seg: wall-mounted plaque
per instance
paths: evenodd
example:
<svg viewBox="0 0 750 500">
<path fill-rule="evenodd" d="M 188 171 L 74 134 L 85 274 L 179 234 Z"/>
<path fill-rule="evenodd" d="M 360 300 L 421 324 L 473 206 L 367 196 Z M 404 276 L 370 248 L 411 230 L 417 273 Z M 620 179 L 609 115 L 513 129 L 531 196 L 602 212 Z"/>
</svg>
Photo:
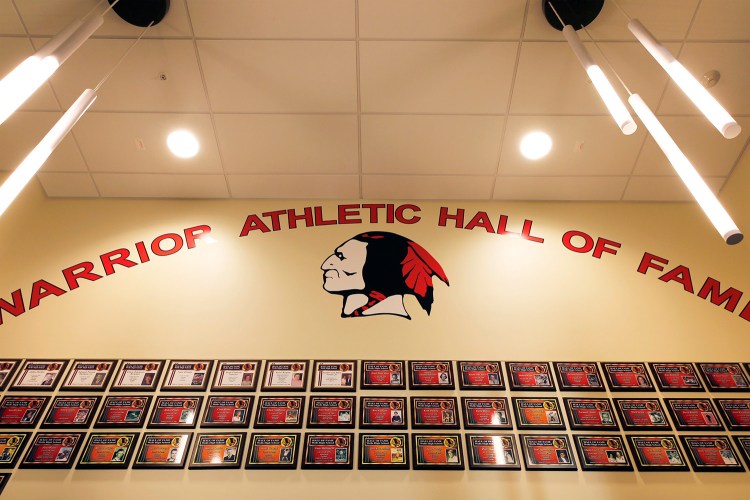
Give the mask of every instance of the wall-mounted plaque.
<svg viewBox="0 0 750 500">
<path fill-rule="evenodd" d="M 406 386 L 405 365 L 404 361 L 396 360 L 364 360 L 362 366 L 361 389 L 405 389 Z"/>
<path fill-rule="evenodd" d="M 631 450 L 633 459 L 639 471 L 689 471 L 687 463 L 678 446 L 675 436 L 667 435 L 631 435 L 627 436 Z"/>
<path fill-rule="evenodd" d="M 154 391 L 158 386 L 159 379 L 164 366 L 164 360 L 125 360 L 121 364 L 112 384 L 110 390 L 115 391 Z"/>
<path fill-rule="evenodd" d="M 278 434 L 253 433 L 250 438 L 250 443 L 248 451 L 248 459 L 246 463 L 246 468 L 273 469 L 297 469 L 297 463 L 300 437 L 300 433 Z"/>
<path fill-rule="evenodd" d="M 424 361 L 409 361 L 409 366 L 410 376 L 409 385 L 411 390 L 428 389 L 455 389 L 452 362 L 447 360 L 426 360 Z"/>
<path fill-rule="evenodd" d="M 236 432 L 234 433 L 198 433 L 196 439 L 189 467 L 191 469 L 236 469 L 241 466 L 246 432 Z"/>
<path fill-rule="evenodd" d="M 632 399 L 614 398 L 614 404 L 618 413 L 623 430 L 627 431 L 634 430 L 672 430 L 659 399 Z"/>
<path fill-rule="evenodd" d="M 661 391 L 703 391 L 705 390 L 692 363 L 685 362 L 681 363 L 652 363 L 649 364 L 657 384 Z"/>
<path fill-rule="evenodd" d="M 170 360 L 161 389 L 164 391 L 205 391 L 213 364 L 213 360 Z"/>
<path fill-rule="evenodd" d="M 35 427 L 40 417 L 50 398 L 49 396 L 4 396 L 0 402 L 0 428 L 31 428 Z"/>
<path fill-rule="evenodd" d="M 353 446 L 354 434 L 349 433 L 345 434 L 327 434 L 307 433 L 305 436 L 305 444 L 301 468 L 353 469 Z"/>
<path fill-rule="evenodd" d="M 53 400 L 41 424 L 41 428 L 88 428 L 92 421 L 99 403 L 101 396 L 57 396 Z"/>
<path fill-rule="evenodd" d="M 698 367 L 701 375 L 709 391 L 745 392 L 750 391 L 750 384 L 739 363 L 698 363 Z"/>
<path fill-rule="evenodd" d="M 211 391 L 232 391 L 236 392 L 245 391 L 255 391 L 260 372 L 261 360 L 218 360 Z"/>
<path fill-rule="evenodd" d="M 709 398 L 701 399 L 675 399 L 665 398 L 664 402 L 671 416 L 676 430 L 723 430 L 724 428 L 720 421 L 716 411 Z"/>
<path fill-rule="evenodd" d="M 0 391 L 4 391 L 10 382 L 12 377 L 18 368 L 20 364 L 21 360 L 17 359 L 0 359 Z"/>
<path fill-rule="evenodd" d="M 529 429 L 560 430 L 565 430 L 565 424 L 563 419 L 559 401 L 556 397 L 542 398 L 529 398 L 513 397 L 512 400 L 514 409 L 517 428 L 522 430 Z"/>
<path fill-rule="evenodd" d="M 459 424 L 457 406 L 457 399 L 454 397 L 411 397 L 412 429 L 456 429 L 460 428 Z"/>
<path fill-rule="evenodd" d="M 262 387 L 261 391 L 305 391 L 307 386 L 307 376 L 308 360 L 297 360 L 295 361 L 266 361 Z"/>
<path fill-rule="evenodd" d="M 137 440 L 140 434 L 135 432 L 127 433 L 90 433 L 76 466 L 77 469 L 127 469 L 135 449 Z"/>
<path fill-rule="evenodd" d="M 310 403 L 308 411 L 307 428 L 354 428 L 354 420 L 356 417 L 356 398 L 353 396 L 338 397 L 334 396 L 311 396 Z"/>
<path fill-rule="evenodd" d="M 465 434 L 469 469 L 478 470 L 491 470 L 495 469 L 506 470 L 521 470 L 520 458 L 517 449 L 515 438 L 512 434 Z"/>
<path fill-rule="evenodd" d="M 697 436 L 693 435 L 687 436 L 680 436 L 686 454 L 696 472 L 744 472 L 744 468 L 737 453 L 732 445 L 728 436 Z"/>
<path fill-rule="evenodd" d="M 74 360 L 72 364 L 69 372 L 61 387 L 61 390 L 70 391 L 103 391 L 107 386 L 117 364 L 117 360 L 88 359 L 90 360 Z"/>
<path fill-rule="evenodd" d="M 302 424 L 302 416 L 304 412 L 305 396 L 295 396 L 293 397 L 260 397 L 258 401 L 258 408 L 256 415 L 254 426 L 256 428 L 301 428 Z"/>
<path fill-rule="evenodd" d="M 569 423 L 571 430 L 619 430 L 619 429 L 610 400 L 605 398 L 563 398 L 563 403 L 565 407 Z"/>
<path fill-rule="evenodd" d="M 466 429 L 512 429 L 512 425 L 508 400 L 506 397 L 461 397 L 464 425 Z"/>
<path fill-rule="evenodd" d="M 141 428 L 145 422 L 146 417 L 152 400 L 152 396 L 132 395 L 125 395 L 121 396 L 107 396 L 104 401 L 100 412 L 94 425 L 95 428 Z"/>
<path fill-rule="evenodd" d="M 315 360 L 313 364 L 313 377 L 311 391 L 356 391 L 356 386 L 357 360 Z"/>
<path fill-rule="evenodd" d="M 623 362 L 619 363 L 607 362 L 602 362 L 601 366 L 608 384 L 611 391 L 656 391 L 644 363 L 636 362 Z"/>
<path fill-rule="evenodd" d="M 523 450 L 525 464 L 527 470 L 577 470 L 575 459 L 570 442 L 566 434 L 544 434 L 538 435 L 520 434 L 519 438 L 521 442 Z"/>
<path fill-rule="evenodd" d="M 68 363 L 68 359 L 60 359 L 56 360 L 26 360 L 22 363 L 18 373 L 15 379 L 11 385 L 9 390 L 40 391 L 54 391 L 57 386 Z"/>
<path fill-rule="evenodd" d="M 551 375 L 550 366 L 548 362 L 506 362 L 506 367 L 510 390 L 555 391 L 555 385 Z"/>
<path fill-rule="evenodd" d="M 407 406 L 405 397 L 370 397 L 364 396 L 360 398 L 360 414 L 359 427 L 362 429 L 407 429 Z"/>
<path fill-rule="evenodd" d="M 480 390 L 505 390 L 505 385 L 501 369 L 501 361 L 458 361 L 457 364 L 459 385 L 460 389 L 465 390 L 475 389 Z"/>
<path fill-rule="evenodd" d="M 461 436 L 458 434 L 418 434 L 412 434 L 413 453 L 414 455 L 413 461 L 414 469 L 419 470 L 464 470 L 465 468 L 461 446 Z"/>
<path fill-rule="evenodd" d="M 31 433 L 19 432 L 12 432 L 8 433 L 0 433 L 0 469 L 13 469 L 27 443 L 30 439 Z"/>
<path fill-rule="evenodd" d="M 632 464 L 628 456 L 622 437 L 618 435 L 574 435 L 578 455 L 582 470 L 617 471 L 633 471 Z"/>
<path fill-rule="evenodd" d="M 750 399 L 737 399 L 715 398 L 714 402 L 718 408 L 727 426 L 730 431 L 737 431 L 750 430 Z"/>
<path fill-rule="evenodd" d="M 197 416 L 200 410 L 203 396 L 178 396 L 174 397 L 158 396 L 154 405 L 154 409 L 151 415 L 148 426 L 150 428 L 195 428 L 197 421 Z"/>
<path fill-rule="evenodd" d="M 732 436 L 740 452 L 743 456 L 747 465 L 750 467 L 750 436 Z"/>
<path fill-rule="evenodd" d="M 554 362 L 555 373 L 560 389 L 570 391 L 604 391 L 605 389 L 603 380 L 596 362 Z"/>
<path fill-rule="evenodd" d="M 404 433 L 400 434 L 370 434 L 362 433 L 358 435 L 360 440 L 359 449 L 359 469 L 409 469 L 408 443 L 408 434 Z"/>
<path fill-rule="evenodd" d="M 224 396 L 213 395 L 208 396 L 201 423 L 201 428 L 222 427 L 227 427 L 248 428 L 250 424 L 250 418 L 252 410 L 254 398 L 253 396 L 232 396 L 228 395 Z"/>
<path fill-rule="evenodd" d="M 84 433 L 38 433 L 34 435 L 28 450 L 21 463 L 19 468 L 59 468 L 68 469 L 72 466 L 83 439 Z"/>
<path fill-rule="evenodd" d="M 134 469 L 143 468 L 155 468 L 180 469 L 184 468 L 189 447 L 193 432 L 186 432 L 184 433 L 145 433 L 141 441 L 133 466 Z"/>
</svg>

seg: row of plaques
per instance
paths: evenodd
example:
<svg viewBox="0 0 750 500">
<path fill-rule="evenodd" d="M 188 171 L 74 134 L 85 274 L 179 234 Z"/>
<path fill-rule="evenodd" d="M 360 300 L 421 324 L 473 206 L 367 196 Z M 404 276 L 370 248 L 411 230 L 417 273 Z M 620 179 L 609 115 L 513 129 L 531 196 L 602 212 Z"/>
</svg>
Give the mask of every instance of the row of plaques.
<svg viewBox="0 0 750 500">
<path fill-rule="evenodd" d="M 534 362 L 456 361 L 460 389 L 506 390 L 506 379 L 511 390 L 553 390 L 605 391 L 605 382 L 611 391 L 654 391 L 656 387 L 664 391 L 750 391 L 750 380 L 741 363 L 648 363 L 651 373 L 644 362 Z M 160 390 L 193 391 L 206 391 L 213 370 L 212 391 L 256 391 L 262 360 L 219 360 L 214 370 L 214 360 L 124 360 L 91 359 L 83 360 L 51 359 L 35 360 L 0 359 L 0 389 L 55 391 L 69 363 L 70 368 L 60 390 L 105 390 L 108 386 L 111 391 L 155 391 L 165 371 Z M 359 372 L 361 389 L 405 389 L 407 362 L 400 360 L 366 360 L 361 362 L 361 373 L 358 369 L 358 360 L 313 360 L 312 365 L 312 382 L 308 384 L 310 360 L 266 360 L 262 378 L 261 391 L 306 391 L 309 384 L 312 391 L 355 391 Z M 410 389 L 455 389 L 454 361 L 446 360 L 408 361 L 408 380 Z M 750 370 L 750 363 L 744 363 L 745 369 Z M 505 364 L 505 378 L 501 367 Z"/>
</svg>

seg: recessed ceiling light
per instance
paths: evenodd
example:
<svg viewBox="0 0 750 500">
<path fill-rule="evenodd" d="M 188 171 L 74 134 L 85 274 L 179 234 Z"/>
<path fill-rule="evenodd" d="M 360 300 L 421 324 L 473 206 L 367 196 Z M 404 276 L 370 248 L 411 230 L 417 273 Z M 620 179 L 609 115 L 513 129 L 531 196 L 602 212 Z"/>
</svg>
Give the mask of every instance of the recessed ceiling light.
<svg viewBox="0 0 750 500">
<path fill-rule="evenodd" d="M 543 132 L 536 131 L 530 133 L 523 137 L 520 144 L 520 151 L 525 158 L 532 160 L 536 160 L 545 156 L 550 152 L 552 145 L 552 141 L 549 135 Z"/>
<path fill-rule="evenodd" d="M 169 134 L 167 138 L 167 144 L 171 152 L 176 156 L 182 158 L 190 158 L 195 156 L 198 152 L 200 148 L 198 140 L 191 132 L 184 130 L 177 130 Z"/>
</svg>

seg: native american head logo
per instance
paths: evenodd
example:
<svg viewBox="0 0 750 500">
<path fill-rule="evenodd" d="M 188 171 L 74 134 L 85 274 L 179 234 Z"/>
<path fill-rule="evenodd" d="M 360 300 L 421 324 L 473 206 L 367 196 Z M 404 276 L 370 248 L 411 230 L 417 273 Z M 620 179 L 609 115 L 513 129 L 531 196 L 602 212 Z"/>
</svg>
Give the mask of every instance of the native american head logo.
<svg viewBox="0 0 750 500">
<path fill-rule="evenodd" d="M 385 314 L 396 315 L 411 319 L 404 305 L 404 295 L 413 295 L 429 316 L 433 301 L 433 275 L 449 286 L 448 279 L 439 263 L 422 247 L 415 242 L 398 234 L 387 232 L 367 232 L 355 236 L 340 245 L 322 264 L 324 291 L 343 296 L 342 317 L 358 317 Z"/>
</svg>

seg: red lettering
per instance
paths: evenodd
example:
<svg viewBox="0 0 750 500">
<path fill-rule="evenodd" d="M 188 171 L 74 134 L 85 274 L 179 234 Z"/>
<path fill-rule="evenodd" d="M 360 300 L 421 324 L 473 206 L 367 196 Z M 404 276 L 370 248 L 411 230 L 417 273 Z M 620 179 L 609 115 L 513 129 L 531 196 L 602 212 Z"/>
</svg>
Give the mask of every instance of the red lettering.
<svg viewBox="0 0 750 500">
<path fill-rule="evenodd" d="M 475 215 L 465 227 L 466 230 L 471 230 L 476 227 L 482 227 L 489 233 L 494 233 L 494 229 L 492 225 L 486 212 L 479 211 Z"/>
<path fill-rule="evenodd" d="M 335 225 L 338 221 L 330 219 L 328 220 L 324 219 L 321 206 L 314 207 L 315 219 L 315 226 Z"/>
<path fill-rule="evenodd" d="M 592 237 L 586 233 L 579 231 L 572 230 L 565 233 L 562 238 L 563 245 L 568 249 L 577 253 L 588 253 L 594 246 L 594 241 Z M 572 239 L 575 237 L 579 237 L 583 239 L 583 246 L 577 246 L 573 244 Z"/>
<path fill-rule="evenodd" d="M 115 272 L 114 265 L 117 264 L 127 268 L 137 265 L 137 263 L 126 258 L 130 255 L 129 250 L 123 248 L 100 255 L 100 259 L 106 275 L 110 275 Z"/>
<path fill-rule="evenodd" d="M 294 209 L 289 209 L 287 212 L 289 227 L 291 229 L 295 229 L 297 226 L 297 221 L 301 220 L 305 220 L 306 227 L 310 227 L 313 226 L 313 218 L 312 209 L 309 207 L 305 207 L 303 215 L 297 215 Z"/>
<path fill-rule="evenodd" d="M 455 216 L 448 213 L 448 207 L 442 207 L 440 208 L 438 224 L 441 227 L 446 227 L 447 221 L 452 219 L 455 223 L 456 228 L 463 228 L 464 214 L 464 209 L 457 209 Z"/>
<path fill-rule="evenodd" d="M 38 306 L 41 300 L 51 295 L 60 296 L 67 292 L 66 291 L 44 280 L 37 280 L 32 286 L 30 303 L 29 304 L 29 309 L 32 309 Z"/>
<path fill-rule="evenodd" d="M 544 238 L 533 236 L 532 237 L 531 232 L 533 221 L 524 219 L 524 222 L 521 235 L 522 238 L 533 242 L 542 243 L 544 242 Z"/>
<path fill-rule="evenodd" d="M 706 299 L 710 296 L 710 300 L 714 305 L 719 306 L 725 302 L 728 303 L 723 307 L 728 311 L 733 312 L 738 304 L 743 294 L 743 292 L 731 287 L 722 293 L 720 289 L 721 285 L 719 281 L 709 277 L 699 291 L 697 295 L 702 299 Z"/>
<path fill-rule="evenodd" d="M 270 232 L 271 231 L 265 223 L 255 214 L 252 214 L 247 217 L 244 225 L 239 236 L 242 237 L 247 236 L 251 231 L 255 230 L 259 230 L 264 233 Z"/>
<path fill-rule="evenodd" d="M 664 267 L 654 263 L 653 261 L 656 261 L 661 264 L 667 265 L 670 262 L 668 260 L 646 252 L 644 254 L 642 259 L 637 270 L 640 273 L 645 274 L 649 268 L 655 269 L 659 271 L 663 271 Z"/>
<path fill-rule="evenodd" d="M 189 249 L 195 248 L 196 244 L 196 241 L 206 235 L 210 234 L 211 230 L 210 226 L 204 225 L 200 225 L 194 227 L 188 228 L 184 230 L 186 246 Z"/>
<path fill-rule="evenodd" d="M 338 205 L 338 220 L 339 224 L 350 224 L 361 223 L 362 221 L 359 217 L 359 205 Z"/>
<path fill-rule="evenodd" d="M 748 321 L 750 321 L 750 302 L 747 303 L 749 304 L 747 304 L 739 315 L 742 319 L 744 319 Z"/>
<path fill-rule="evenodd" d="M 610 240 L 602 238 L 598 238 L 593 253 L 593 257 L 600 259 L 603 253 L 609 253 L 615 255 L 617 254 L 617 250 L 621 247 L 620 243 Z"/>
<path fill-rule="evenodd" d="M 272 227 L 272 231 L 276 231 L 280 230 L 280 216 L 286 213 L 286 210 L 279 210 L 275 211 L 261 213 L 263 217 L 271 217 Z"/>
<path fill-rule="evenodd" d="M 680 265 L 660 277 L 659 276 L 659 280 L 666 282 L 675 281 L 683 285 L 684 290 L 690 293 L 693 293 L 693 287 L 690 272 L 688 268 L 684 266 Z"/>
<path fill-rule="evenodd" d="M 370 214 L 369 223 L 378 223 L 378 211 L 383 208 L 385 208 L 385 204 L 361 204 L 361 208 L 369 210 Z"/>
<path fill-rule="evenodd" d="M 22 293 L 20 289 L 19 289 L 11 293 L 13 302 L 12 304 L 8 302 L 4 299 L 0 298 L 0 325 L 4 324 L 3 323 L 2 312 L 5 311 L 16 317 L 25 312 L 25 309 L 23 301 Z"/>
<path fill-rule="evenodd" d="M 148 255 L 144 242 L 138 242 L 135 244 L 141 263 L 144 263 L 150 261 L 150 257 Z"/>
<path fill-rule="evenodd" d="M 103 277 L 97 274 L 93 273 L 94 263 L 86 261 L 67 268 L 62 271 L 69 289 L 72 290 L 79 288 L 78 279 L 86 279 L 91 281 L 95 281 Z"/>
<path fill-rule="evenodd" d="M 403 224 L 413 224 L 421 220 L 421 217 L 415 214 L 411 218 L 407 218 L 403 215 L 405 210 L 410 210 L 416 213 L 421 210 L 418 206 L 411 204 L 407 204 L 405 205 L 401 205 L 396 208 L 395 216 L 398 221 Z"/>
<path fill-rule="evenodd" d="M 387 204 L 386 207 L 386 222 L 390 224 L 394 223 L 394 216 L 395 218 L 394 209 L 394 204 Z"/>
<path fill-rule="evenodd" d="M 181 236 L 174 233 L 167 233 L 159 236 L 151 243 L 151 252 L 158 256 L 167 256 L 175 253 L 181 249 L 183 245 L 183 241 Z M 166 250 L 161 248 L 161 243 L 166 240 L 170 240 L 174 243 L 173 247 Z"/>
</svg>

